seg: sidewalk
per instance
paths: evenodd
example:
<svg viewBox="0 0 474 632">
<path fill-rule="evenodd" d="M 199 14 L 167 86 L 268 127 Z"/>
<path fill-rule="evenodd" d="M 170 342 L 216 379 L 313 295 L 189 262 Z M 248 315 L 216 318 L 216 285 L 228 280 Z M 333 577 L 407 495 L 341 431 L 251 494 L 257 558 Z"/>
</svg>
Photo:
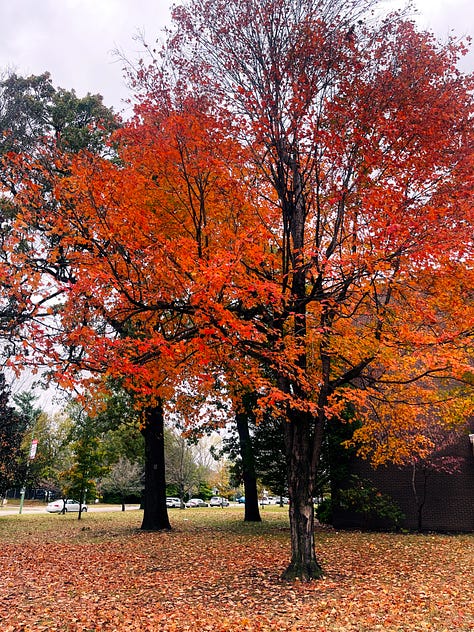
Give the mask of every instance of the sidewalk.
<svg viewBox="0 0 474 632">
<path fill-rule="evenodd" d="M 120 504 L 112 505 L 92 504 L 94 505 L 88 505 L 88 511 L 93 513 L 96 512 L 102 512 L 121 511 L 122 508 Z M 29 504 L 25 503 L 23 507 L 22 514 L 29 514 L 46 513 L 46 504 Z M 17 505 L 8 503 L 8 504 L 0 507 L 0 516 L 13 515 L 19 514 L 19 502 Z M 125 508 L 127 511 L 132 510 L 138 510 L 140 505 L 136 504 L 137 505 L 126 505 Z"/>
</svg>

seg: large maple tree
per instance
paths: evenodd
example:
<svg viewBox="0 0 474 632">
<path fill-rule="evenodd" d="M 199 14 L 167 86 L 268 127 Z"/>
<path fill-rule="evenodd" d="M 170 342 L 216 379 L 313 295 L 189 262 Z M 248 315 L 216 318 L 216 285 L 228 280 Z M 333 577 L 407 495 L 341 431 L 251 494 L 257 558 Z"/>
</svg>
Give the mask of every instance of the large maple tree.
<svg viewBox="0 0 474 632">
<path fill-rule="evenodd" d="M 423 430 L 429 418 L 440 418 L 448 425 L 473 411 L 469 381 L 473 326 L 472 281 L 472 77 L 462 75 L 455 66 L 465 47 L 453 40 L 443 45 L 398 14 L 376 19 L 376 2 L 332 2 L 194 0 L 174 9 L 174 26 L 162 56 L 137 76 L 140 85 L 159 87 L 177 76 L 176 86 L 207 95 L 223 121 L 234 123 L 230 133 L 248 149 L 256 183 L 254 195 L 266 210 L 273 204 L 279 220 L 266 220 L 274 238 L 270 249 L 279 262 L 251 272 L 261 281 L 260 310 L 239 314 L 265 332 L 266 345 L 241 337 L 237 344 L 242 357 L 261 356 L 260 406 L 273 405 L 285 418 L 293 557 L 285 576 L 310 579 L 322 573 L 314 554 L 312 500 L 316 470 L 327 425 L 350 405 L 355 407 L 361 426 L 355 435 L 363 453 L 377 462 L 405 460 L 410 453 L 427 451 L 431 444 Z"/>
<path fill-rule="evenodd" d="M 227 137 L 213 119 L 190 98 L 174 109 L 168 101 L 138 107 L 135 119 L 112 136 L 113 159 L 86 151 L 74 157 L 57 152 L 57 174 L 46 171 L 35 159 L 25 155 L 11 158 L 11 170 L 23 184 L 15 199 L 20 209 L 7 243 L 13 266 L 9 269 L 12 290 L 22 296 L 32 317 L 21 334 L 28 353 L 19 352 L 12 361 L 47 366 L 62 387 L 105 388 L 107 378 L 119 379 L 123 388 L 134 396 L 135 405 L 142 411 L 142 428 L 147 452 L 144 529 L 169 528 L 164 495 L 163 422 L 166 403 L 183 381 L 198 383 L 201 389 L 209 389 L 209 370 L 201 367 L 222 364 L 221 335 L 228 346 L 252 325 L 245 321 L 229 335 L 224 332 L 230 317 L 225 308 L 249 303 L 246 261 L 254 262 L 266 245 L 268 230 L 249 213 L 248 187 L 241 187 L 236 172 L 245 177 L 245 157 L 239 144 Z M 48 186 L 35 185 L 43 178 Z"/>
</svg>

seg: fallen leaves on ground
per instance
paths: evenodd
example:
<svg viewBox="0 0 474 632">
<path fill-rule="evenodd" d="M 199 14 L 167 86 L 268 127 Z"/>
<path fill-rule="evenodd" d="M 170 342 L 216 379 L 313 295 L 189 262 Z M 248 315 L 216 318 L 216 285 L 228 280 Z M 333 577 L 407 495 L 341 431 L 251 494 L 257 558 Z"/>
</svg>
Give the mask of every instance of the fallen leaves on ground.
<svg viewBox="0 0 474 632">
<path fill-rule="evenodd" d="M 369 534 L 322 529 L 316 533 L 318 556 L 325 570 L 325 578 L 309 584 L 283 582 L 280 577 L 289 558 L 289 532 L 286 514 L 278 509 L 266 511 L 263 524 L 243 524 L 240 510 L 194 510 L 172 512 L 172 532 L 152 533 L 139 531 L 140 513 L 89 514 L 80 522 L 73 515 L 0 517 L 1 570 L 0 619 L 2 632 L 32 631 L 65 632 L 87 631 L 190 632 L 291 632 L 401 631 L 474 632 L 474 607 L 472 602 L 473 536 Z"/>
</svg>

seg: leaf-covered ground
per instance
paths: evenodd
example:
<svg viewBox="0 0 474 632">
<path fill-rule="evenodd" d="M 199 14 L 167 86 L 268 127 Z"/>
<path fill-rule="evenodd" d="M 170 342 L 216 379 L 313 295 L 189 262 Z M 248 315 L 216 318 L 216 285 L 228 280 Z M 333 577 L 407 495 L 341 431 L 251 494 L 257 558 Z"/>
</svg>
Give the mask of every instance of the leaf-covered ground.
<svg viewBox="0 0 474 632">
<path fill-rule="evenodd" d="M 173 510 L 171 517 L 174 529 L 171 533 L 148 533 L 139 531 L 141 512 L 86 514 L 81 522 L 74 516 L 42 515 L 0 516 L 1 575 L 0 594 L 0 628 L 1 632 L 26 631 L 164 631 L 195 632 L 216 631 L 322 631 L 408 631 L 463 632 L 474 631 L 473 573 L 474 565 L 474 536 L 464 536 L 345 533 L 324 529 L 317 533 L 317 550 L 325 571 L 325 579 L 309 584 L 281 582 L 280 577 L 289 556 L 289 531 L 285 510 L 265 508 L 263 524 L 242 524 L 242 508 Z"/>
</svg>

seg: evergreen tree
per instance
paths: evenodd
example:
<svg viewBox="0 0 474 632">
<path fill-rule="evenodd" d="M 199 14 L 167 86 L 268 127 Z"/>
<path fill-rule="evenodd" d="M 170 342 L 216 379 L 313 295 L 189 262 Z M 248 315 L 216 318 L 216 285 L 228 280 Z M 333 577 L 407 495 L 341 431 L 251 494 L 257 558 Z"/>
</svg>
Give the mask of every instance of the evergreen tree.
<svg viewBox="0 0 474 632">
<path fill-rule="evenodd" d="M 8 386 L 4 375 L 0 373 L 0 498 L 4 496 L 9 487 L 22 482 L 22 479 L 24 475 L 26 462 L 21 447 L 25 434 L 28 429 L 28 417 L 10 405 L 10 390 Z"/>
</svg>

